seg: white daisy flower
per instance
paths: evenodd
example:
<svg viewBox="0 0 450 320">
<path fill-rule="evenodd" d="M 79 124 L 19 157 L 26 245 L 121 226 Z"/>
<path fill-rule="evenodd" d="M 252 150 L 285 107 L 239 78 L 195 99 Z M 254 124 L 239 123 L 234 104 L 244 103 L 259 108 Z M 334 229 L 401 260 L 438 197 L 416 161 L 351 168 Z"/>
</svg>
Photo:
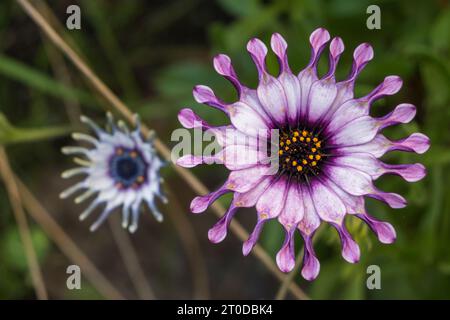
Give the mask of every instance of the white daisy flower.
<svg viewBox="0 0 450 320">
<path fill-rule="evenodd" d="M 81 174 L 85 175 L 85 179 L 72 186 L 61 193 L 60 197 L 64 199 L 84 189 L 82 194 L 75 198 L 75 203 L 80 203 L 95 195 L 95 199 L 91 203 L 80 215 L 80 220 L 84 220 L 98 207 L 102 205 L 103 210 L 99 217 L 89 229 L 94 232 L 116 208 L 122 207 L 122 226 L 132 232 L 137 230 L 142 201 L 147 204 L 157 221 L 161 222 L 164 218 L 155 205 L 156 196 L 166 203 L 168 202 L 161 190 L 162 179 L 159 172 L 164 163 L 157 155 L 151 139 L 144 139 L 141 133 L 139 118 L 136 114 L 136 127 L 134 131 L 130 131 L 124 122 L 120 121 L 115 125 L 112 115 L 108 112 L 107 117 L 110 130 L 104 130 L 89 118 L 81 115 L 81 121 L 91 127 L 95 133 L 96 137 L 82 133 L 73 133 L 72 137 L 76 140 L 86 142 L 92 145 L 92 149 L 76 146 L 70 146 L 62 148 L 63 153 L 69 155 L 80 155 L 81 158 L 75 156 L 74 161 L 81 166 L 62 172 L 62 178 L 69 178 Z"/>
</svg>

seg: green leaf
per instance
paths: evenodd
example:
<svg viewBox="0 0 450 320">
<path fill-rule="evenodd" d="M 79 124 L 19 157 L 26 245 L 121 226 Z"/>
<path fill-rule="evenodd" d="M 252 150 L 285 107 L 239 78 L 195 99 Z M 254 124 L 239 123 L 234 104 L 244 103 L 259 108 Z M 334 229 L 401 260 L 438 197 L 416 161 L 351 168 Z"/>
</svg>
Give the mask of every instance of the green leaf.
<svg viewBox="0 0 450 320">
<path fill-rule="evenodd" d="M 72 101 L 77 101 L 85 105 L 92 106 L 97 104 L 92 97 L 92 96 L 83 91 L 69 87 L 53 79 L 45 74 L 26 65 L 10 57 L 0 54 L 0 74 L 18 81 L 25 85 L 41 91 L 55 97 Z"/>
<path fill-rule="evenodd" d="M 71 130 L 69 126 L 59 127 L 33 128 L 28 129 L 16 128 L 12 126 L 4 115 L 0 111 L 0 145 L 10 144 L 24 142 L 29 142 L 41 140 L 49 139 L 61 136 L 68 134 Z"/>
</svg>

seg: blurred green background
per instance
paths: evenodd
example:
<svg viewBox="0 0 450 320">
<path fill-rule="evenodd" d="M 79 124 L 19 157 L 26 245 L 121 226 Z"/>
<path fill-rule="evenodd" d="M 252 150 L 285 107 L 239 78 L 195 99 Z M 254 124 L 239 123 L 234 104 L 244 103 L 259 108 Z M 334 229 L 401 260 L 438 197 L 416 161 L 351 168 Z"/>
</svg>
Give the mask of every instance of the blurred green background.
<svg viewBox="0 0 450 320">
<path fill-rule="evenodd" d="M 55 14 L 46 18 L 65 36 L 99 76 L 165 141 L 169 141 L 172 130 L 179 127 L 176 116 L 181 107 L 191 106 L 206 119 L 216 124 L 223 123 L 224 117 L 218 112 L 194 102 L 191 91 L 195 84 L 209 85 L 226 101 L 234 101 L 235 94 L 231 85 L 213 71 L 212 56 L 222 52 L 230 56 L 242 81 L 253 87 L 258 75 L 245 48 L 250 37 L 258 36 L 268 45 L 272 32 L 282 33 L 289 45 L 289 59 L 292 70 L 299 71 L 309 60 L 309 34 L 318 27 L 325 27 L 334 36 L 342 36 L 346 49 L 338 67 L 338 80 L 343 79 L 350 69 L 353 49 L 361 42 L 371 42 L 376 56 L 361 74 L 355 89 L 357 97 L 367 93 L 388 75 L 399 75 L 404 81 L 402 91 L 376 103 L 374 115 L 383 115 L 399 103 L 408 102 L 417 105 L 418 114 L 413 123 L 386 131 L 389 137 L 400 138 L 418 130 L 431 137 L 432 147 L 423 155 L 396 152 L 384 158 L 389 163 L 423 162 L 429 171 L 427 177 L 418 183 L 407 183 L 395 176 L 384 176 L 376 183 L 381 189 L 403 194 L 410 204 L 405 209 L 394 210 L 374 201 L 368 201 L 368 211 L 375 216 L 392 222 L 399 237 L 393 245 L 381 245 L 367 228 L 350 217 L 346 222 L 362 249 L 362 259 L 357 265 L 350 265 L 341 258 L 337 234 L 325 225 L 316 243 L 316 250 L 321 262 L 321 272 L 316 281 L 309 283 L 302 279 L 298 270 L 294 280 L 314 299 L 450 299 L 450 190 L 447 184 L 450 179 L 450 105 L 450 14 L 449 1 L 289 0 L 272 1 L 254 0 L 189 0 L 155 1 L 57 0 L 32 2 L 45 13 L 50 8 Z M 15 1 L 0 1 L 0 143 L 5 145 L 13 169 L 73 239 L 128 299 L 136 296 L 107 223 L 94 235 L 88 232 L 89 222 L 79 223 L 77 217 L 83 206 L 58 199 L 59 192 L 73 182 L 61 181 L 60 172 L 72 166 L 69 159 L 60 154 L 61 146 L 72 143 L 66 132 L 79 127 L 78 116 L 83 112 L 103 123 L 106 104 L 92 89 L 78 71 L 45 37 Z M 188 214 L 189 203 L 194 194 L 169 167 L 163 173 L 174 199 L 163 211 L 173 210 L 189 219 L 200 246 L 209 290 L 203 297 L 242 299 L 274 298 L 280 283 L 253 257 L 241 257 L 241 244 L 231 232 L 223 243 L 214 246 L 207 241 L 207 229 L 216 222 L 216 216 L 210 211 L 200 217 Z M 192 298 L 192 279 L 196 271 L 189 258 L 192 253 L 176 233 L 173 218 L 160 225 L 148 213 L 141 218 L 140 229 L 131 239 L 157 298 Z M 18 232 L 3 182 L 0 186 L 0 299 L 35 298 Z M 51 298 L 103 298 L 84 278 L 81 291 L 68 291 L 65 286 L 66 268 L 70 263 L 36 223 L 31 223 L 33 239 Z M 275 222 L 264 228 L 261 242 L 273 259 L 284 238 L 281 227 Z M 203 166 L 192 171 L 210 188 L 218 188 L 228 173 L 220 166 Z M 66 8 L 72 4 L 80 5 L 82 29 L 70 31 L 65 28 Z M 373 264 L 379 265 L 382 273 L 382 290 L 366 289 L 366 267 Z M 381 7 L 381 30 L 368 30 L 366 9 L 372 3 Z M 237 217 L 250 231 L 256 220 L 252 209 L 238 213 Z M 272 54 L 269 59 L 270 71 L 277 72 L 276 60 Z M 326 53 L 320 64 L 320 73 L 324 74 L 327 64 Z M 225 205 L 229 198 L 221 199 Z"/>
</svg>

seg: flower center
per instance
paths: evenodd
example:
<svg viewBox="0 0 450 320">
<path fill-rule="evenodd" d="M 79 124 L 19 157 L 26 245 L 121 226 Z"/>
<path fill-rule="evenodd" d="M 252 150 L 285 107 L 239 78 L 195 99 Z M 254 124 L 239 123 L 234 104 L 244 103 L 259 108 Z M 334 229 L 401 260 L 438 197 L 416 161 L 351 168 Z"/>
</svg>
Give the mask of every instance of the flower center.
<svg viewBox="0 0 450 320">
<path fill-rule="evenodd" d="M 305 129 L 284 129 L 280 130 L 279 145 L 279 149 L 278 153 L 279 157 L 279 172 L 286 173 L 291 176 L 295 176 L 305 178 L 312 175 L 318 175 L 320 172 L 320 168 L 324 158 L 326 157 L 323 153 L 322 141 L 319 135 Z"/>
<path fill-rule="evenodd" d="M 137 188 L 146 181 L 147 164 L 140 152 L 134 149 L 129 149 L 118 147 L 110 160 L 110 174 L 115 182 L 116 187 L 122 189 L 131 188 Z"/>
</svg>

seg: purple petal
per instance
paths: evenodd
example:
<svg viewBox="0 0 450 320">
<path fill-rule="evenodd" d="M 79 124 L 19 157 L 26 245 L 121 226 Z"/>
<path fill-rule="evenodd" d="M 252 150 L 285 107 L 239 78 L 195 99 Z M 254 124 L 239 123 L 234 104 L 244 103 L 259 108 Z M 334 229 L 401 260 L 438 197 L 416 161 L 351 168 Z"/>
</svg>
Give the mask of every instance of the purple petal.
<svg viewBox="0 0 450 320">
<path fill-rule="evenodd" d="M 352 195 L 358 196 L 365 195 L 373 191 L 374 187 L 372 183 L 371 177 L 367 174 L 358 170 L 349 167 L 331 166 L 326 167 L 326 173 L 334 183 L 340 187 L 345 191 Z"/>
<path fill-rule="evenodd" d="M 286 228 L 289 229 L 293 225 L 297 225 L 302 219 L 304 215 L 304 209 L 302 195 L 298 185 L 296 182 L 290 184 L 287 191 L 287 195 L 284 208 L 278 218 L 279 222 Z"/>
<path fill-rule="evenodd" d="M 278 59 L 278 61 L 280 65 L 280 74 L 286 72 L 290 73 L 291 72 L 289 67 L 287 53 L 287 43 L 283 37 L 278 33 L 274 33 L 271 38 L 271 46 L 272 50 L 276 55 Z"/>
<path fill-rule="evenodd" d="M 326 29 L 322 28 L 318 28 L 311 34 L 309 40 L 311 45 L 311 49 L 312 49 L 310 61 L 308 65 L 308 67 L 312 67 L 315 69 L 321 53 L 323 50 L 326 44 L 330 39 L 330 37 L 329 33 Z"/>
<path fill-rule="evenodd" d="M 426 176 L 426 169 L 423 165 L 419 163 L 411 164 L 404 164 L 396 165 L 381 163 L 384 169 L 383 173 L 387 173 L 399 175 L 404 179 L 409 182 L 415 182 L 420 180 Z"/>
<path fill-rule="evenodd" d="M 286 72 L 282 73 L 278 79 L 282 85 L 286 99 L 287 103 L 287 116 L 290 124 L 294 126 L 298 123 L 298 116 L 300 107 L 300 103 L 302 91 L 299 81 L 297 77 L 291 73 Z"/>
<path fill-rule="evenodd" d="M 247 192 L 241 193 L 235 193 L 236 202 L 236 206 L 243 207 L 250 207 L 255 206 L 255 205 L 261 196 L 267 188 L 268 188 L 272 181 L 272 178 L 268 176 L 262 180 L 254 188 Z"/>
<path fill-rule="evenodd" d="M 373 179 L 377 178 L 382 175 L 384 171 L 381 165 L 381 162 L 373 156 L 367 153 L 353 153 L 345 156 L 335 157 L 331 160 L 335 165 L 354 168 L 364 172 L 370 175 Z"/>
<path fill-rule="evenodd" d="M 230 119 L 233 125 L 239 130 L 247 135 L 251 136 L 256 137 L 260 136 L 262 132 L 268 133 L 269 127 L 262 117 L 248 105 L 241 102 L 237 102 L 232 105 L 228 106 L 229 113 Z"/>
<path fill-rule="evenodd" d="M 198 196 L 194 198 L 191 202 L 190 207 L 191 212 L 196 214 L 204 212 L 213 202 L 226 193 L 230 192 L 225 183 L 225 184 L 215 191 L 203 196 Z"/>
<path fill-rule="evenodd" d="M 345 48 L 342 40 L 340 37 L 336 37 L 334 38 L 333 38 L 330 44 L 330 50 L 329 63 L 330 65 L 328 73 L 323 77 L 326 78 L 334 78 L 336 67 L 341 56 Z"/>
<path fill-rule="evenodd" d="M 176 164 L 182 167 L 189 168 L 191 168 L 204 163 L 222 163 L 222 161 L 220 157 L 216 157 L 216 155 L 212 156 L 201 156 L 189 155 L 185 155 L 181 157 L 176 161 Z"/>
<path fill-rule="evenodd" d="M 301 98 L 301 89 L 300 84 L 297 77 L 291 73 L 288 63 L 287 54 L 287 43 L 280 34 L 276 33 L 272 35 L 271 41 L 271 45 L 272 49 L 277 56 L 279 62 L 280 68 L 280 74 L 278 80 L 283 88 L 287 103 L 287 111 L 288 119 L 291 125 L 297 125 L 297 120 L 299 105 Z"/>
<path fill-rule="evenodd" d="M 422 154 L 428 150 L 430 146 L 430 139 L 426 135 L 419 133 L 412 133 L 409 137 L 395 141 L 389 141 L 390 145 L 389 147 L 389 151 L 397 150 L 415 152 L 419 154 Z"/>
<path fill-rule="evenodd" d="M 368 62 L 373 58 L 373 50 L 371 46 L 367 43 L 363 43 L 358 46 L 355 50 L 353 54 L 353 64 L 352 69 L 347 79 L 341 82 L 337 82 L 338 92 L 337 97 L 334 102 L 332 108 L 333 110 L 343 103 L 355 96 L 353 91 L 356 78 L 363 69 Z"/>
<path fill-rule="evenodd" d="M 285 240 L 281 248 L 278 252 L 276 256 L 276 261 L 279 268 L 282 272 L 291 272 L 295 265 L 295 256 L 294 241 L 293 236 L 297 226 L 294 226 L 289 229 L 285 230 Z"/>
<path fill-rule="evenodd" d="M 226 147 L 220 152 L 215 154 L 212 158 L 220 160 L 219 162 L 223 163 L 229 170 L 239 170 L 248 168 L 256 166 L 256 165 L 265 164 L 267 157 L 267 155 L 263 152 L 246 145 L 231 145 Z"/>
<path fill-rule="evenodd" d="M 238 92 L 239 97 L 244 89 L 244 88 L 242 84 L 240 82 L 232 65 L 231 60 L 228 56 L 223 54 L 220 54 L 215 57 L 213 61 L 216 72 L 223 76 L 228 80 L 231 82 Z"/>
<path fill-rule="evenodd" d="M 341 240 L 342 250 L 342 255 L 345 260 L 351 263 L 356 263 L 359 261 L 360 257 L 360 249 L 358 245 L 353 239 L 346 228 L 344 226 L 337 224 L 332 224 L 336 229 L 338 232 L 339 236 Z"/>
<path fill-rule="evenodd" d="M 350 167 L 329 166 L 325 169 L 327 174 L 333 182 L 345 191 L 352 195 L 359 196 L 366 195 L 384 202 L 393 208 L 403 208 L 406 204 L 406 200 L 398 194 L 392 193 L 387 193 L 377 189 L 373 184 L 370 176 L 363 172 Z"/>
<path fill-rule="evenodd" d="M 254 167 L 245 169 L 232 171 L 229 176 L 226 186 L 227 188 L 236 192 L 243 193 L 248 191 L 256 186 L 269 172 L 270 168 L 266 166 L 259 165 Z"/>
<path fill-rule="evenodd" d="M 359 73 L 362 71 L 369 61 L 373 59 L 373 50 L 370 44 L 366 43 L 362 43 L 354 50 L 353 57 L 353 64 L 352 69 L 350 73 L 349 79 L 346 82 L 351 83 L 352 89 L 355 80 Z"/>
<path fill-rule="evenodd" d="M 257 93 L 259 100 L 267 113 L 276 122 L 280 124 L 284 124 L 286 120 L 286 116 L 288 104 L 284 89 L 280 81 L 268 74 L 266 74 L 260 81 L 257 89 Z"/>
<path fill-rule="evenodd" d="M 383 117 L 377 119 L 380 125 L 380 130 L 384 129 L 384 128 L 402 123 L 407 123 L 411 121 L 414 117 L 416 113 L 416 107 L 411 104 L 399 104 L 393 111 L 387 115 Z"/>
<path fill-rule="evenodd" d="M 304 279 L 311 281 L 315 279 L 318 275 L 320 271 L 320 263 L 316 256 L 312 243 L 312 236 L 306 235 L 302 233 L 303 238 L 305 243 L 304 248 L 303 266 L 301 273 Z"/>
<path fill-rule="evenodd" d="M 280 178 L 269 186 L 264 192 L 261 196 L 256 204 L 256 209 L 259 216 L 263 219 L 272 218 L 276 218 L 280 214 L 283 209 L 286 198 L 287 192 L 287 184 L 286 179 Z"/>
<path fill-rule="evenodd" d="M 254 38 L 248 42 L 247 48 L 254 62 L 257 67 L 260 81 L 257 90 L 258 97 L 267 114 L 278 123 L 284 123 L 286 116 L 287 101 L 284 92 L 283 87 L 280 82 L 266 71 L 265 61 L 267 53 L 267 48 L 261 40 Z"/>
<path fill-rule="evenodd" d="M 401 196 L 395 193 L 390 193 L 384 192 L 375 188 L 373 188 L 375 189 L 366 195 L 368 196 L 384 202 L 388 204 L 390 207 L 395 209 L 400 208 L 404 208 L 406 205 L 406 200 Z"/>
<path fill-rule="evenodd" d="M 208 123 L 198 116 L 192 109 L 188 108 L 183 108 L 178 114 L 178 119 L 182 126 L 189 129 L 196 128 L 206 129 L 210 129 L 211 127 Z"/>
<path fill-rule="evenodd" d="M 298 225 L 298 228 L 303 235 L 309 236 L 313 234 L 315 230 L 319 227 L 321 222 L 319 217 L 316 212 L 310 193 L 307 187 L 298 185 L 302 195 L 304 208 L 304 213 L 303 218 Z"/>
<path fill-rule="evenodd" d="M 322 220 L 329 222 L 333 222 L 340 223 L 343 219 L 346 213 L 346 209 L 344 204 L 341 200 L 336 194 L 317 179 L 311 182 L 311 189 L 310 191 L 316 212 Z"/>
<path fill-rule="evenodd" d="M 357 145 L 365 143 L 373 139 L 376 135 L 381 125 L 382 121 L 378 121 L 371 117 L 367 116 L 363 116 L 352 121 L 337 130 L 330 138 L 330 145 L 336 145 L 340 147 L 345 146 Z"/>
<path fill-rule="evenodd" d="M 403 82 L 401 78 L 397 76 L 387 76 L 380 85 L 379 85 L 370 93 L 363 98 L 362 99 L 366 101 L 368 101 L 369 105 L 373 103 L 373 102 L 382 98 L 389 95 L 393 95 L 395 94 L 401 89 Z"/>
<path fill-rule="evenodd" d="M 420 133 L 412 133 L 409 137 L 396 141 L 392 141 L 388 139 L 383 135 L 379 134 L 371 141 L 367 143 L 359 145 L 339 148 L 339 152 L 344 153 L 369 153 L 373 155 L 378 158 L 384 155 L 385 153 L 396 150 L 410 152 L 415 152 L 421 154 L 427 151 L 430 145 L 430 141 L 428 137 Z"/>
<path fill-rule="evenodd" d="M 261 219 L 259 218 L 256 225 L 254 229 L 247 240 L 243 243 L 242 251 L 244 256 L 247 256 L 251 251 L 256 244 L 258 240 L 261 233 L 263 227 L 267 219 Z"/>
<path fill-rule="evenodd" d="M 393 243 L 396 239 L 396 232 L 392 225 L 386 222 L 378 220 L 371 216 L 367 214 L 358 214 L 357 216 L 361 219 L 366 222 L 371 229 L 377 236 L 380 242 L 387 244 Z"/>
<path fill-rule="evenodd" d="M 335 192 L 344 204 L 346 209 L 346 213 L 351 214 L 364 213 L 365 211 L 365 204 L 364 197 L 362 196 L 354 196 L 348 193 L 342 189 L 333 182 L 331 180 L 327 179 L 328 180 L 324 180 L 324 183 L 331 189 Z"/>
<path fill-rule="evenodd" d="M 306 118 L 308 101 L 309 94 L 312 83 L 318 80 L 316 66 L 322 52 L 325 47 L 326 43 L 330 40 L 330 36 L 327 30 L 322 28 L 318 28 L 312 33 L 310 37 L 311 51 L 311 56 L 310 61 L 307 67 L 299 73 L 298 77 L 301 87 L 301 100 L 299 114 L 301 118 Z"/>
<path fill-rule="evenodd" d="M 208 236 L 209 240 L 213 243 L 218 243 L 224 240 L 227 234 L 228 228 L 231 222 L 231 221 L 235 214 L 238 207 L 235 207 L 232 203 L 224 215 L 208 232 Z"/>
<path fill-rule="evenodd" d="M 266 74 L 267 74 L 265 62 L 268 50 L 264 43 L 260 40 L 256 38 L 254 38 L 249 41 L 247 45 L 247 49 L 251 56 L 257 68 L 260 81 Z"/>
<path fill-rule="evenodd" d="M 216 97 L 212 89 L 206 86 L 202 85 L 198 85 L 194 87 L 193 92 L 194 99 L 199 103 L 202 103 L 208 105 L 224 112 L 224 113 L 228 113 L 225 103 Z"/>
<path fill-rule="evenodd" d="M 308 101 L 307 114 L 307 118 L 310 122 L 314 123 L 318 120 L 327 112 L 328 112 L 337 94 L 337 87 L 333 79 L 317 80 L 311 85 Z"/>
</svg>

